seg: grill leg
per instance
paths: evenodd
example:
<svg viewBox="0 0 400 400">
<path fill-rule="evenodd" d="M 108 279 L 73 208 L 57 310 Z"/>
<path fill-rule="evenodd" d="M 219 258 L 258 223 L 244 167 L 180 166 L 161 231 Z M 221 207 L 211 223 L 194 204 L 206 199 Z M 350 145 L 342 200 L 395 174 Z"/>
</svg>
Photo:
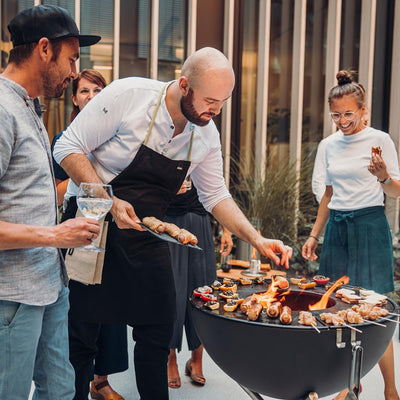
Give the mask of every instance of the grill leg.
<svg viewBox="0 0 400 400">
<path fill-rule="evenodd" d="M 239 384 L 238 384 L 249 396 L 252 400 L 263 400 L 263 399 L 260 394 L 257 393 L 252 391 L 249 389 Z"/>
<path fill-rule="evenodd" d="M 360 383 L 361 373 L 362 361 L 363 351 L 363 347 L 359 345 L 355 345 L 357 346 L 353 346 L 352 353 L 352 360 L 350 376 L 349 381 L 349 391 L 347 395 L 345 400 L 355 400 L 359 399 Z"/>
</svg>

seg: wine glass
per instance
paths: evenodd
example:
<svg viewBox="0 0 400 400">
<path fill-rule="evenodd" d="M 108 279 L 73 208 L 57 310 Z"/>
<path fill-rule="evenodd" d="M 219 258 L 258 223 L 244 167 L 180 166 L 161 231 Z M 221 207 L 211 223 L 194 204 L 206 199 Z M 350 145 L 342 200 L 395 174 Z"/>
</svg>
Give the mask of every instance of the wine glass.
<svg viewBox="0 0 400 400">
<path fill-rule="evenodd" d="M 113 202 L 113 194 L 111 185 L 98 183 L 83 183 L 80 184 L 77 195 L 77 204 L 82 215 L 88 218 L 99 220 L 111 209 Z M 93 244 L 93 239 L 91 244 L 78 248 L 78 250 L 91 251 L 104 252 L 105 250 L 100 248 Z"/>
</svg>

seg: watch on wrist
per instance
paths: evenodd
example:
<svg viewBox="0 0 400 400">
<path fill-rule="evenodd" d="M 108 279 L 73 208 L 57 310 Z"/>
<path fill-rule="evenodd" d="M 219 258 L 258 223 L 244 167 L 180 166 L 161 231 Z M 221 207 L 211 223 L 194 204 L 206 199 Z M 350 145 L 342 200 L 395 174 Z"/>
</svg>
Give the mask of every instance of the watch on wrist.
<svg viewBox="0 0 400 400">
<path fill-rule="evenodd" d="M 387 179 L 380 181 L 382 180 L 377 180 L 380 182 L 378 183 L 384 184 L 388 184 L 392 181 L 391 177 L 390 177 L 386 178 Z"/>
</svg>

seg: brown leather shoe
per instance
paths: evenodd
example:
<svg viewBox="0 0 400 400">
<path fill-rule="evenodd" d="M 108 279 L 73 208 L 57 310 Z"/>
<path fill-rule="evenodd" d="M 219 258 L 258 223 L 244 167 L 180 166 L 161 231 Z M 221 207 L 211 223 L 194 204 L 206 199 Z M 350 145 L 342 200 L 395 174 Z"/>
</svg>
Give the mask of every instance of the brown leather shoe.
<svg viewBox="0 0 400 400">
<path fill-rule="evenodd" d="M 91 381 L 90 388 L 90 394 L 92 399 L 97 400 L 124 400 L 124 399 L 121 395 L 116 392 L 105 395 L 103 395 L 99 392 L 103 387 L 108 386 L 113 390 L 110 385 L 108 381 L 109 380 L 106 380 L 102 382 L 96 385 L 95 385 L 93 381 Z"/>
</svg>

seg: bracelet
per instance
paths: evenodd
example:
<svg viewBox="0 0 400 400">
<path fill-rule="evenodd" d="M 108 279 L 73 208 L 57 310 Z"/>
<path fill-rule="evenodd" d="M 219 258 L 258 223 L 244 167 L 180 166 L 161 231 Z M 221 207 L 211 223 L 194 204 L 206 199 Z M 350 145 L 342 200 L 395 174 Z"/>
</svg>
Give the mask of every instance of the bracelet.
<svg viewBox="0 0 400 400">
<path fill-rule="evenodd" d="M 319 242 L 319 238 L 315 236 L 310 234 L 309 237 L 313 238 L 314 239 L 318 242 Z"/>
</svg>

